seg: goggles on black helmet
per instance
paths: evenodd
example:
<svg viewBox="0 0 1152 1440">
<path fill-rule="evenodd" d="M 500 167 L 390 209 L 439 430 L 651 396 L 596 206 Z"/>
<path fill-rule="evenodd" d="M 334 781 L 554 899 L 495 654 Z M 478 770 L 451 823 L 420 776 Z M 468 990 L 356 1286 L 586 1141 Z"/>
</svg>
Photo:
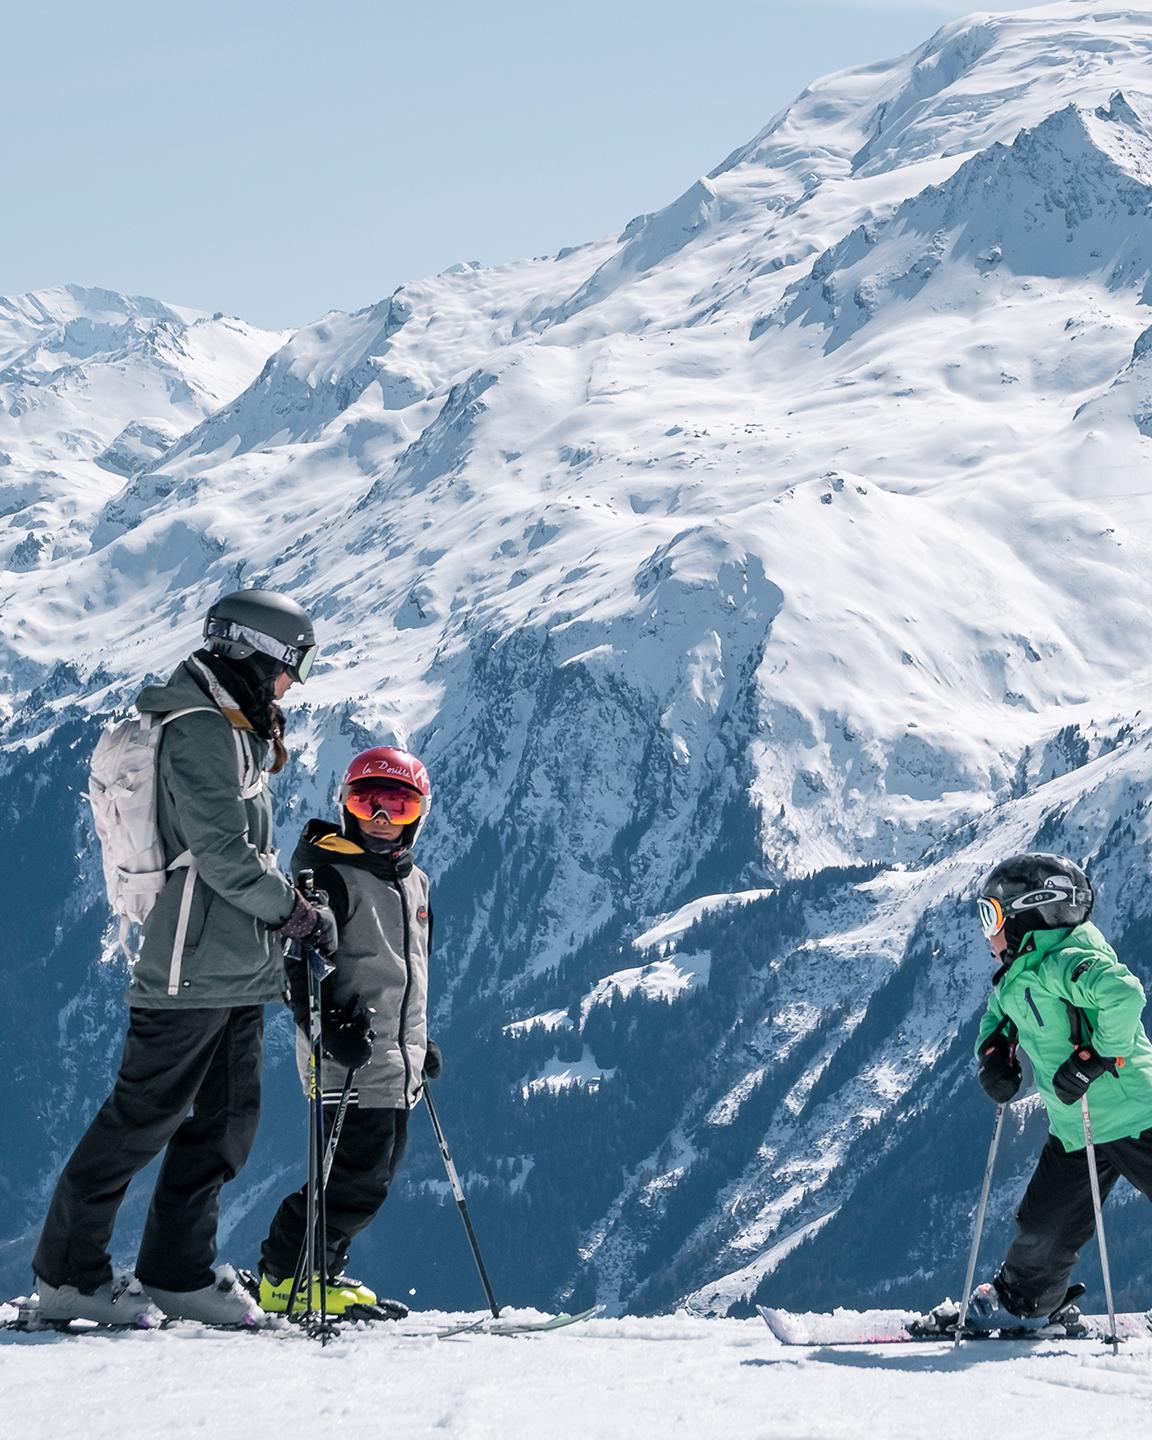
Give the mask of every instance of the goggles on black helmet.
<svg viewBox="0 0 1152 1440">
<path fill-rule="evenodd" d="M 981 928 L 984 935 L 989 938 L 996 934 L 1002 929 L 1006 918 L 1000 902 L 996 898 L 980 897 L 976 901 Z"/>
<path fill-rule="evenodd" d="M 211 618 L 205 624 L 205 637 L 210 640 L 217 639 L 248 645 L 257 651 L 279 661 L 294 679 L 302 683 L 307 679 L 318 652 L 318 646 L 314 644 L 304 647 L 287 644 L 253 628 L 231 620 Z"/>
<path fill-rule="evenodd" d="M 982 930 L 986 937 L 994 936 L 1004 925 L 1008 916 L 1040 908 L 1047 904 L 1059 902 L 1069 902 L 1075 904 L 1091 904 L 1091 891 L 1076 886 L 1069 878 L 1060 875 L 1051 877 L 1043 887 L 1013 898 L 1005 906 L 998 898 L 982 896 L 976 902 Z"/>
</svg>

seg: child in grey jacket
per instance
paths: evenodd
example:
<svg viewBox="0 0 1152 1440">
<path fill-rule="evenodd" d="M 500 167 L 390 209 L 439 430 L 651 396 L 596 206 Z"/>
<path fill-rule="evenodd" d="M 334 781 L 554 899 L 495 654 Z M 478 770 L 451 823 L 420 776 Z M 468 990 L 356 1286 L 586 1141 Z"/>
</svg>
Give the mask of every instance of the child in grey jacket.
<svg viewBox="0 0 1152 1440">
<path fill-rule="evenodd" d="M 412 850 L 431 803 L 426 768 L 412 754 L 392 747 L 377 747 L 354 757 L 340 787 L 341 823 L 309 820 L 292 859 L 293 874 L 311 869 L 336 918 L 340 938 L 323 988 L 323 1058 L 320 1082 L 328 1135 L 348 1073 L 354 1071 L 353 1088 L 326 1190 L 327 1313 L 366 1316 L 378 1302 L 373 1290 L 344 1274 L 350 1242 L 372 1220 L 383 1204 L 405 1150 L 409 1111 L 418 1103 L 426 1075 L 433 1078 L 440 1072 L 439 1051 L 427 1038 L 428 967 L 432 924 L 427 875 L 413 863 Z M 268 1311 L 285 1313 L 306 1229 L 307 1190 L 303 1187 L 283 1199 L 262 1247 L 259 1303 Z M 297 1023 L 297 1059 L 305 1080 L 310 1052 L 307 1037 L 307 983 L 302 959 L 288 962 L 291 1003 Z M 305 1309 L 306 1298 L 301 1288 L 296 1308 Z"/>
</svg>

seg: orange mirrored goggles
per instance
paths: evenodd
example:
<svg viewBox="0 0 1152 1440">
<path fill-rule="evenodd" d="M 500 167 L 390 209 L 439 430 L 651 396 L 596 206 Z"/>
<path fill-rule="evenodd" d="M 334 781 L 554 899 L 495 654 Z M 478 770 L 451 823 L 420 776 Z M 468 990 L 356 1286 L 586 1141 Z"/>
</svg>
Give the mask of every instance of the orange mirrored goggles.
<svg viewBox="0 0 1152 1440">
<path fill-rule="evenodd" d="M 378 782 L 372 782 L 352 786 L 344 803 L 348 811 L 357 819 L 367 821 L 384 818 L 396 825 L 407 825 L 419 819 L 422 812 L 422 797 L 415 791 L 405 786 Z"/>
<path fill-rule="evenodd" d="M 976 901 L 982 932 L 989 938 L 998 933 L 1004 925 L 1006 919 L 1004 911 L 999 901 L 995 898 L 981 897 Z"/>
</svg>

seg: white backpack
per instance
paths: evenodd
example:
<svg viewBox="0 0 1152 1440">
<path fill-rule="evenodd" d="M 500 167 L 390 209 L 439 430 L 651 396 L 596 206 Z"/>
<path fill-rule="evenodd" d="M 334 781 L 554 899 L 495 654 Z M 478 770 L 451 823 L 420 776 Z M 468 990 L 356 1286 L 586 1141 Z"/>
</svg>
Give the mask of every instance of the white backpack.
<svg viewBox="0 0 1152 1440">
<path fill-rule="evenodd" d="M 107 723 L 95 748 L 90 766 L 88 795 L 101 848 L 107 895 L 114 913 L 120 917 L 119 944 L 129 960 L 136 961 L 139 951 L 129 940 L 133 926 L 142 926 L 167 880 L 169 871 L 191 865 L 192 857 L 187 850 L 167 866 L 157 822 L 156 801 L 157 754 L 164 725 L 180 717 L 202 711 L 227 719 L 216 707 L 200 706 L 181 709 L 162 716 L 145 714 Z M 262 775 L 253 784 L 248 781 L 249 753 L 238 730 L 234 730 L 242 798 L 248 798 L 261 789 Z"/>
</svg>

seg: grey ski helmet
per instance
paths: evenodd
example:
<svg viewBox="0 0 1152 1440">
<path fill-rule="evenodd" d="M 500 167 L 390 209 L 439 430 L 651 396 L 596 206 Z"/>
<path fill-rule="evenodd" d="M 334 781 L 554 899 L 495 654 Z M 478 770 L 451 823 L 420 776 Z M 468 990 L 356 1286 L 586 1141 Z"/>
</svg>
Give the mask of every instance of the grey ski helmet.
<svg viewBox="0 0 1152 1440">
<path fill-rule="evenodd" d="M 208 611 L 204 625 L 204 637 L 209 649 L 235 661 L 248 660 L 256 653 L 274 659 L 296 680 L 302 682 L 307 679 L 317 653 L 314 630 L 309 616 L 298 604 L 282 594 L 262 589 L 234 591 L 214 603 Z"/>
<path fill-rule="evenodd" d="M 1073 927 L 1088 921 L 1094 902 L 1094 894 L 1090 881 L 1081 867 L 1065 857 L 1049 853 L 1023 853 L 1008 858 L 994 867 L 981 881 L 977 902 L 982 928 L 989 937 L 1003 928 L 1010 947 L 1014 949 L 1029 931 Z"/>
</svg>

